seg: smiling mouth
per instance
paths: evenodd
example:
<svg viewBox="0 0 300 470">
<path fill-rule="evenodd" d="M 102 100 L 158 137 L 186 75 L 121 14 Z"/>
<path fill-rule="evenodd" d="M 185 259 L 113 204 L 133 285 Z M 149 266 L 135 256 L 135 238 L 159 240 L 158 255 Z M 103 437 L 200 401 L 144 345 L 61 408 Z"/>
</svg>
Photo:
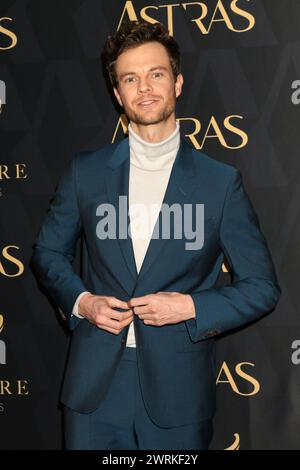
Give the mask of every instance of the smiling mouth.
<svg viewBox="0 0 300 470">
<path fill-rule="evenodd" d="M 152 106 L 153 105 L 159 101 L 157 100 L 146 100 L 144 101 L 139 103 L 139 106 L 142 106 L 144 108 L 148 108 Z"/>
</svg>

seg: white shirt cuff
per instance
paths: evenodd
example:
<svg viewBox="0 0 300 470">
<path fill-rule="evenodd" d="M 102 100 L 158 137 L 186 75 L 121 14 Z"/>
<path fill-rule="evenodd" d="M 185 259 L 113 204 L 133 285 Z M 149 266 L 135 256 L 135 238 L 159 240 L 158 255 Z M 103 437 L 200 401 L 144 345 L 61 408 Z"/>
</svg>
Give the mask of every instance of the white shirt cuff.
<svg viewBox="0 0 300 470">
<path fill-rule="evenodd" d="M 78 318 L 83 319 L 84 317 L 79 314 L 78 311 L 79 302 L 81 298 L 84 295 L 88 293 L 91 294 L 91 292 L 87 291 L 85 291 L 80 294 L 79 295 L 76 300 L 73 307 L 72 314 L 73 315 L 77 316 Z"/>
</svg>

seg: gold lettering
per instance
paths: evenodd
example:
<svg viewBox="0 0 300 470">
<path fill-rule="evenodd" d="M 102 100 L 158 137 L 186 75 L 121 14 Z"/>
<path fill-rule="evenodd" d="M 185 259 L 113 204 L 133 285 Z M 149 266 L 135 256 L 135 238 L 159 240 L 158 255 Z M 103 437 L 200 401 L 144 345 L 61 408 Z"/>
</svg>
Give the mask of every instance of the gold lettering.
<svg viewBox="0 0 300 470">
<path fill-rule="evenodd" d="M 141 14 L 141 18 L 148 22 L 148 23 L 153 24 L 157 23 L 158 21 L 154 19 L 147 14 L 147 10 L 152 9 L 158 10 L 159 7 L 153 6 L 147 6 L 143 8 L 142 9 L 140 13 Z"/>
<path fill-rule="evenodd" d="M 238 394 L 239 394 L 239 391 L 232 375 L 225 361 L 224 361 L 222 365 L 219 373 L 217 377 L 216 384 L 223 383 L 228 383 L 230 384 L 232 389 Z M 223 372 L 227 378 L 227 380 L 221 380 L 220 377 Z"/>
<path fill-rule="evenodd" d="M 27 174 L 24 175 L 25 168 L 26 168 L 26 164 L 25 164 L 19 163 L 21 164 L 15 164 L 16 170 L 16 179 L 25 179 L 27 178 Z M 24 168 L 22 168 L 23 166 Z"/>
<path fill-rule="evenodd" d="M 240 33 L 242 32 L 246 32 L 253 28 L 255 24 L 255 18 L 248 12 L 240 8 L 236 5 L 239 0 L 233 0 L 230 5 L 231 11 L 239 16 L 243 17 L 247 19 L 249 23 L 246 28 L 242 29 L 236 29 L 233 24 L 223 4 L 222 0 L 218 0 L 207 28 L 203 21 L 208 15 L 208 9 L 206 4 L 201 2 L 195 2 L 183 3 L 182 6 L 186 11 L 188 6 L 198 5 L 201 9 L 201 13 L 199 17 L 191 20 L 193 22 L 197 25 L 202 34 L 209 34 L 214 23 L 222 22 L 226 24 L 227 28 L 232 31 Z M 219 12 L 220 17 L 216 17 Z"/>
<path fill-rule="evenodd" d="M 15 169 L 14 174 L 16 175 L 16 179 L 26 179 L 28 175 L 26 174 L 24 174 L 26 168 L 26 164 L 22 163 L 16 163 L 15 165 Z M 0 180 L 5 179 L 3 178 L 10 179 L 12 178 L 13 177 L 9 175 L 9 168 L 8 166 L 4 164 L 0 164 Z"/>
<path fill-rule="evenodd" d="M 173 26 L 173 7 L 176 7 L 181 5 L 179 4 L 169 4 L 167 5 L 161 5 L 160 8 L 167 8 L 167 22 L 169 34 L 172 36 L 174 35 Z"/>
<path fill-rule="evenodd" d="M 18 250 L 19 250 L 19 246 L 9 245 L 5 247 L 4 247 L 2 251 L 2 254 L 4 258 L 10 261 L 14 264 L 19 268 L 18 272 L 14 274 L 10 274 L 6 273 L 2 263 L 0 261 L 0 274 L 2 274 L 8 277 L 16 277 L 21 275 L 24 271 L 24 264 L 19 260 L 13 256 L 8 253 L 9 248 L 14 248 Z"/>
<path fill-rule="evenodd" d="M 179 121 L 192 121 L 195 125 L 194 130 L 190 133 L 185 136 L 189 137 L 191 142 L 197 150 L 201 150 L 205 143 L 206 139 L 213 138 L 218 139 L 222 146 L 229 149 L 235 149 L 243 147 L 248 143 L 248 137 L 242 130 L 238 129 L 230 123 L 230 119 L 235 117 L 238 118 L 243 119 L 242 116 L 234 115 L 225 118 L 223 122 L 225 128 L 231 131 L 235 134 L 240 135 L 242 139 L 242 143 L 237 146 L 231 146 L 227 144 L 219 126 L 214 116 L 212 116 L 207 127 L 205 134 L 201 142 L 199 143 L 195 136 L 199 134 L 201 130 L 202 126 L 198 119 L 194 118 L 180 118 Z M 214 127 L 215 133 L 213 134 L 208 134 L 210 127 Z"/>
<path fill-rule="evenodd" d="M 224 120 L 224 124 L 225 128 L 233 132 L 231 133 L 236 134 L 240 136 L 242 140 L 241 144 L 237 146 L 232 146 L 226 145 L 227 148 L 232 149 L 238 149 L 246 146 L 248 142 L 248 137 L 246 133 L 240 129 L 234 126 L 229 121 L 233 118 L 243 119 L 243 117 L 239 115 L 232 115 L 227 117 Z"/>
<path fill-rule="evenodd" d="M 219 0 L 217 4 L 213 14 L 207 30 L 207 35 L 210 31 L 211 27 L 213 23 L 220 22 L 225 22 L 229 30 L 234 30 L 234 28 L 226 11 L 222 3 L 222 0 Z M 221 18 L 215 18 L 216 15 L 218 10 L 219 10 L 221 14 Z"/>
<path fill-rule="evenodd" d="M 199 134 L 201 130 L 201 124 L 199 120 L 195 118 L 179 118 L 178 121 L 192 121 L 194 124 L 194 129 L 191 133 L 187 134 L 186 133 L 186 137 L 189 137 L 191 142 L 194 146 L 196 149 L 200 149 L 200 146 L 196 138 L 195 139 L 195 135 Z"/>
<path fill-rule="evenodd" d="M 8 166 L 3 164 L 1 165 L 0 166 L 0 180 L 3 179 L 3 175 L 7 178 L 5 179 L 10 179 L 10 175 L 9 177 L 7 173 L 8 169 Z"/>
<path fill-rule="evenodd" d="M 119 117 L 115 131 L 112 138 L 112 142 L 110 143 L 114 143 L 119 129 L 121 127 L 123 133 L 126 134 L 128 133 L 128 122 L 127 117 L 125 114 L 121 114 Z"/>
<path fill-rule="evenodd" d="M 7 17 L 4 17 L 0 18 L 0 35 L 1 33 L 9 37 L 12 41 L 10 45 L 6 47 L 1 47 L 0 45 L 0 50 L 6 50 L 11 49 L 15 47 L 17 43 L 17 36 L 11 31 L 1 26 L 1 22 L 4 20 L 12 21 L 12 18 Z"/>
<path fill-rule="evenodd" d="M 202 19 L 206 17 L 208 12 L 208 8 L 207 7 L 204 3 L 200 2 L 191 2 L 182 4 L 182 5 L 185 10 L 189 6 L 195 5 L 199 5 L 201 8 L 201 13 L 200 17 L 191 20 L 191 21 L 196 23 L 202 34 L 208 34 L 208 32 L 202 21 Z"/>
<path fill-rule="evenodd" d="M 208 18 L 208 6 L 202 2 L 189 2 L 173 4 L 159 5 L 160 6 L 147 5 L 140 10 L 140 15 L 142 19 L 152 24 L 159 22 L 147 13 L 151 10 L 158 11 L 159 8 L 165 8 L 167 11 L 167 27 L 170 35 L 174 36 L 173 14 L 173 10 L 178 7 L 182 7 L 186 11 L 188 7 L 196 6 L 200 7 L 200 15 L 196 18 L 191 19 L 197 26 L 201 33 L 205 35 L 209 34 L 214 23 L 218 23 L 223 22 L 229 30 L 239 33 L 247 32 L 253 28 L 255 24 L 255 19 L 253 15 L 247 11 L 242 9 L 237 6 L 238 0 L 232 0 L 230 6 L 231 12 L 247 20 L 247 25 L 242 29 L 235 28 L 223 3 L 223 0 L 218 0 L 215 7 L 207 26 L 204 23 L 204 19 Z M 132 0 L 127 0 L 125 3 L 117 29 L 119 29 L 125 16 L 132 21 L 136 21 L 139 19 Z"/>
<path fill-rule="evenodd" d="M 242 116 L 237 115 L 233 115 L 225 118 L 223 122 L 225 128 L 234 133 L 239 135 L 242 139 L 242 143 L 237 146 L 231 146 L 227 144 L 219 126 L 214 116 L 212 116 L 207 127 L 204 137 L 200 143 L 196 137 L 200 132 L 202 128 L 201 122 L 196 118 L 177 118 L 177 121 L 190 121 L 194 124 L 193 129 L 194 130 L 184 135 L 189 138 L 192 144 L 196 150 L 201 150 L 205 143 L 206 139 L 211 138 L 218 139 L 221 144 L 226 148 L 231 149 L 235 149 L 243 147 L 248 143 L 248 137 L 246 133 L 234 126 L 230 122 L 231 118 L 236 118 L 243 119 Z M 118 132 L 121 126 L 122 133 L 127 135 L 128 129 L 128 121 L 125 113 L 119 116 L 119 117 L 112 139 L 112 143 L 114 143 Z M 212 134 L 209 134 L 210 127 L 213 127 L 216 132 Z"/>
<path fill-rule="evenodd" d="M 0 380 L 0 395 L 5 395 L 3 394 L 12 395 L 12 392 L 10 390 L 10 382 L 6 380 Z"/>
<path fill-rule="evenodd" d="M 17 380 L 17 395 L 28 395 L 29 393 L 27 387 L 28 385 L 28 381 L 26 380 Z"/>
<path fill-rule="evenodd" d="M 252 366 L 250 367 L 255 367 L 254 363 L 244 362 L 243 363 L 237 364 L 236 369 L 235 368 L 237 375 L 238 375 L 243 378 L 247 381 L 251 383 L 254 387 L 252 392 L 250 393 L 241 393 L 241 392 L 238 394 L 245 396 L 250 396 L 255 395 L 259 392 L 260 388 L 260 385 L 258 381 L 253 377 L 247 374 L 242 370 L 242 366 L 247 365 Z"/>
<path fill-rule="evenodd" d="M 246 362 L 242 362 L 236 365 L 235 370 L 236 374 L 240 377 L 251 383 L 254 387 L 252 391 L 247 393 L 244 393 L 239 390 L 237 385 L 234 379 L 226 362 L 224 361 L 220 369 L 220 371 L 217 377 L 216 384 L 223 383 L 229 383 L 233 391 L 239 395 L 244 396 L 252 396 L 258 393 L 260 389 L 260 385 L 258 381 L 253 377 L 246 373 L 242 370 L 242 366 L 248 365 L 252 367 L 256 366 L 252 363 Z M 224 373 L 227 380 L 221 380 L 221 374 Z"/>
<path fill-rule="evenodd" d="M 15 395 L 22 396 L 29 395 L 28 385 L 28 381 L 24 379 L 19 379 L 13 384 L 8 380 L 2 380 L 4 379 L 0 380 L 0 396 L 7 395 Z"/>
<path fill-rule="evenodd" d="M 209 123 L 200 147 L 202 149 L 205 142 L 207 138 L 217 138 L 224 147 L 227 147 L 226 141 L 225 140 L 214 116 L 212 116 Z M 212 126 L 214 128 L 215 132 L 215 134 L 208 134 L 209 130 L 209 128 Z"/>
<path fill-rule="evenodd" d="M 118 31 L 121 25 L 125 15 L 127 12 L 128 18 L 131 21 L 137 21 L 138 19 L 138 18 L 134 9 L 133 3 L 131 0 L 127 0 L 124 6 L 124 8 L 118 25 L 117 30 Z"/>
<path fill-rule="evenodd" d="M 227 273 L 225 272 L 229 272 L 229 271 L 225 263 L 223 263 L 222 266 L 222 272 Z"/>
<path fill-rule="evenodd" d="M 240 446 L 240 437 L 238 433 L 235 433 L 234 436 L 234 442 L 228 447 L 223 450 L 239 450 Z"/>
<path fill-rule="evenodd" d="M 231 4 L 231 10 L 239 16 L 241 16 L 249 20 L 249 26 L 244 29 L 236 30 L 238 29 L 233 29 L 233 31 L 238 32 L 246 32 L 250 30 L 254 27 L 255 23 L 255 19 L 253 15 L 246 11 L 241 9 L 236 5 L 239 0 L 233 0 Z M 246 0 L 249 1 L 251 0 Z"/>
</svg>

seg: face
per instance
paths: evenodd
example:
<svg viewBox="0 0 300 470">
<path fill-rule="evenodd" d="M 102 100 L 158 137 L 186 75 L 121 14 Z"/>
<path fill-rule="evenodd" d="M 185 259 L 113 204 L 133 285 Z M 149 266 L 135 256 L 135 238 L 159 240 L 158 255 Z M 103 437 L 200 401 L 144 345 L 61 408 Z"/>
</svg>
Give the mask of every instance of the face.
<svg viewBox="0 0 300 470">
<path fill-rule="evenodd" d="M 164 46 L 157 42 L 149 42 L 124 52 L 119 56 L 116 62 L 116 72 L 118 80 L 118 89 L 114 88 L 114 92 L 119 104 L 123 107 L 128 119 L 139 125 L 144 125 L 157 124 L 167 120 L 174 115 L 176 103 L 176 99 L 181 93 L 183 81 L 182 74 L 179 74 L 175 83 L 168 53 Z"/>
</svg>

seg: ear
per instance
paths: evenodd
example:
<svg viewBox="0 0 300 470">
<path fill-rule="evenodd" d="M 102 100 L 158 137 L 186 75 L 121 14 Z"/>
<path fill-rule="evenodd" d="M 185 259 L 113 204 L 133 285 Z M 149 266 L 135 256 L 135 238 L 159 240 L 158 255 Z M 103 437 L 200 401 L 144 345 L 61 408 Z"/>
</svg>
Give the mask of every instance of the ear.
<svg viewBox="0 0 300 470">
<path fill-rule="evenodd" d="M 118 102 L 120 105 L 121 106 L 123 107 L 123 105 L 120 95 L 118 91 L 114 86 L 113 89 L 115 96 L 116 97 Z"/>
<path fill-rule="evenodd" d="M 182 91 L 182 87 L 184 82 L 183 76 L 180 72 L 180 74 L 178 74 L 175 84 L 175 90 L 176 98 L 179 97 Z"/>
</svg>

